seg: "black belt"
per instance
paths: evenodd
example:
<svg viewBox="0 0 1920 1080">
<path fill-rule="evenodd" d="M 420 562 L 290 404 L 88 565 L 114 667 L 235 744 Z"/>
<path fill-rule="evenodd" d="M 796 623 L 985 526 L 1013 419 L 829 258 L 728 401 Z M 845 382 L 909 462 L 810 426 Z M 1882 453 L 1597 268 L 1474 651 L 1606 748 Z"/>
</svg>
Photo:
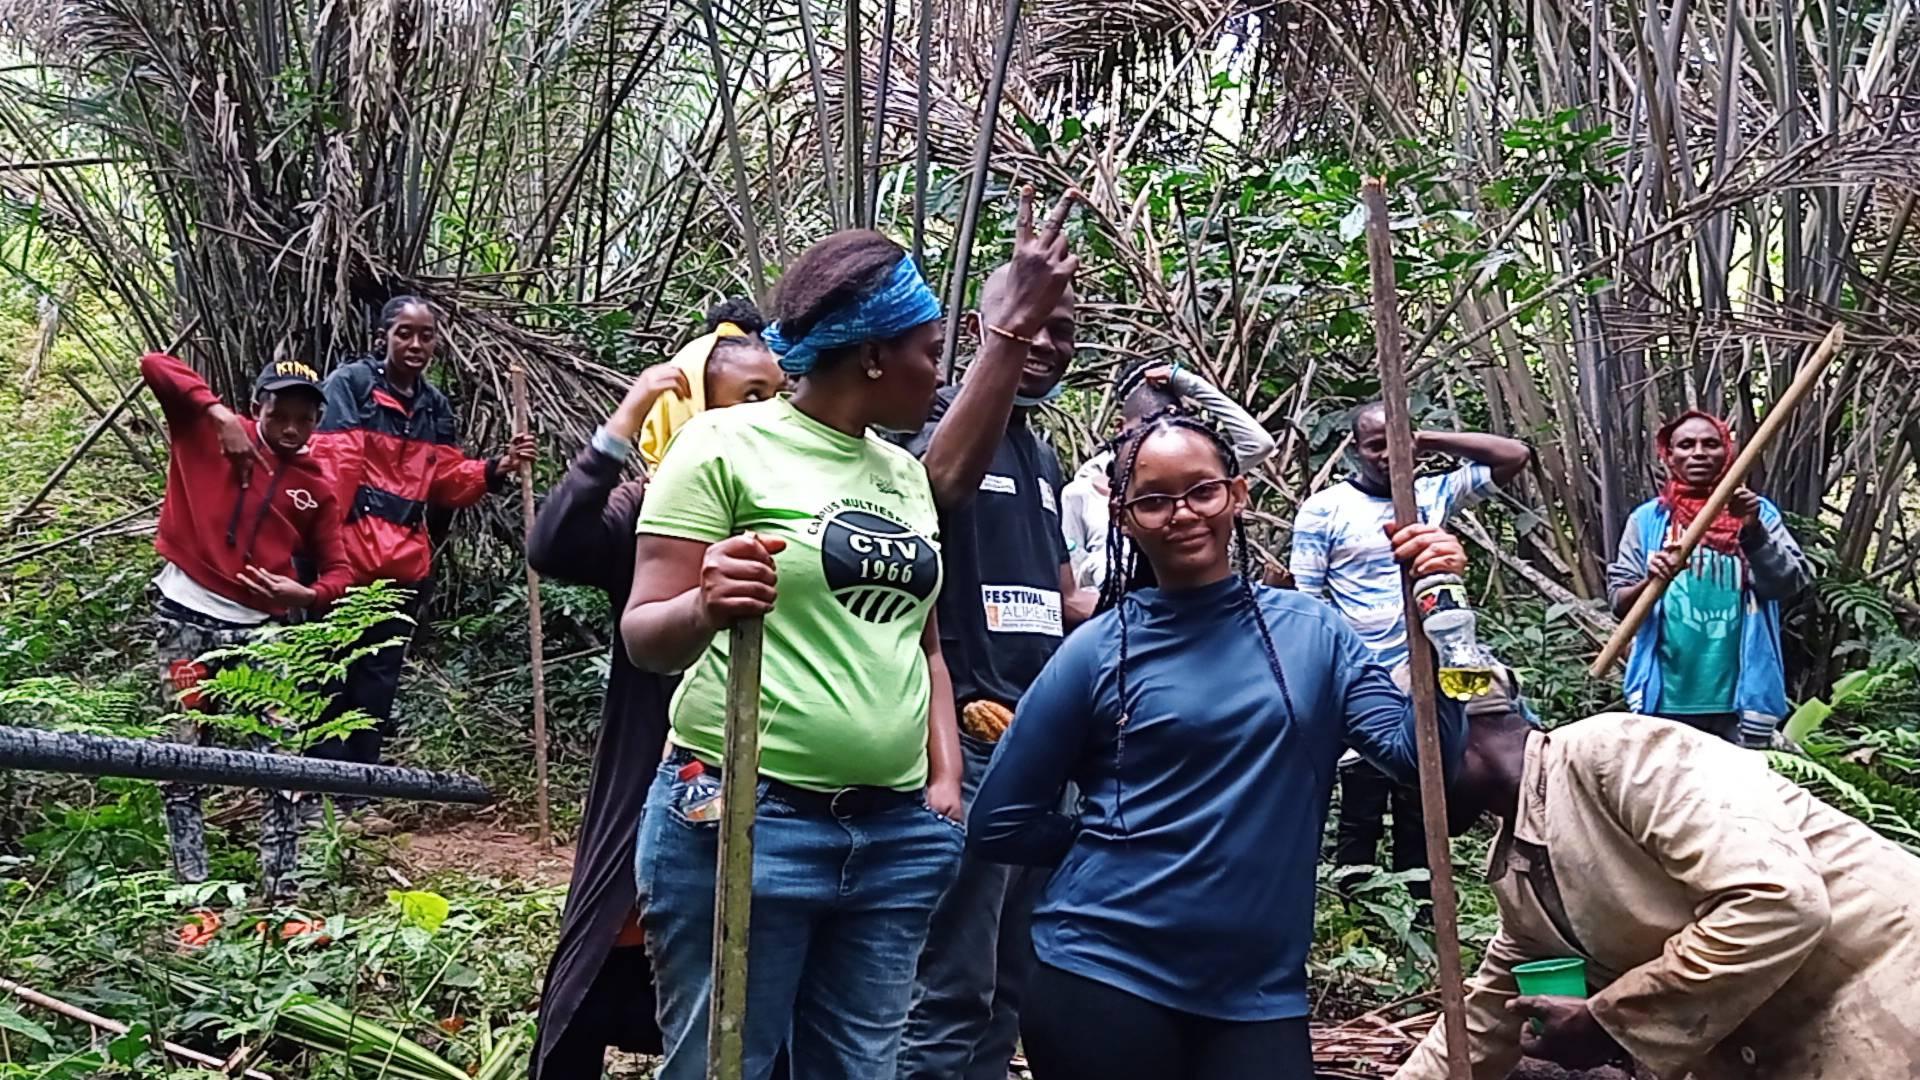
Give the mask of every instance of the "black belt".
<svg viewBox="0 0 1920 1080">
<path fill-rule="evenodd" d="M 922 802 L 922 792 L 914 790 L 905 791 L 875 786 L 858 786 L 825 791 L 804 788 L 763 776 L 760 782 L 766 784 L 768 794 L 804 815 L 840 819 L 862 817 Z M 671 750 L 665 762 L 676 767 L 699 761 L 708 775 L 719 781 L 722 775 L 721 768 L 705 762 L 690 751 L 677 747 Z"/>
</svg>

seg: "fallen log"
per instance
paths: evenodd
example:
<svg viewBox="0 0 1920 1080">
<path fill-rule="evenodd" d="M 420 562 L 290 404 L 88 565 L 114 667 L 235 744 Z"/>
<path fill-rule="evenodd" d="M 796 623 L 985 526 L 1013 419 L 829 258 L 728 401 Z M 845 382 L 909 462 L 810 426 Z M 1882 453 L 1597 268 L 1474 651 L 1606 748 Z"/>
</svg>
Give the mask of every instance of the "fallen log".
<svg viewBox="0 0 1920 1080">
<path fill-rule="evenodd" d="M 0 725 L 0 768 L 102 776 L 482 805 L 494 802 L 494 795 L 472 777 L 404 767 L 344 762 L 273 753 L 198 746 L 172 742 L 44 730 Z"/>
</svg>

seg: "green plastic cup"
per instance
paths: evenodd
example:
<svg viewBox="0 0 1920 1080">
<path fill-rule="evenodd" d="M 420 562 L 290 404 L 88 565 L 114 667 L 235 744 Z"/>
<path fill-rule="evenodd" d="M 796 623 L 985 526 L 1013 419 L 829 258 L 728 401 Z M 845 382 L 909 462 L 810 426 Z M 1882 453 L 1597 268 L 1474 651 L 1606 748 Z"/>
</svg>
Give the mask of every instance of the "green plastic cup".
<svg viewBox="0 0 1920 1080">
<path fill-rule="evenodd" d="M 1528 996 L 1568 996 L 1584 998 L 1588 994 L 1584 959 L 1575 957 L 1540 960 L 1516 965 L 1512 970 L 1521 994 Z"/>
<path fill-rule="evenodd" d="M 1588 996 L 1584 961 L 1581 957 L 1539 960 L 1520 964 L 1512 968 L 1521 996 L 1565 996 L 1583 998 Z M 1539 1020 L 1534 1020 L 1530 1023 L 1537 1034 L 1540 1029 Z"/>
</svg>

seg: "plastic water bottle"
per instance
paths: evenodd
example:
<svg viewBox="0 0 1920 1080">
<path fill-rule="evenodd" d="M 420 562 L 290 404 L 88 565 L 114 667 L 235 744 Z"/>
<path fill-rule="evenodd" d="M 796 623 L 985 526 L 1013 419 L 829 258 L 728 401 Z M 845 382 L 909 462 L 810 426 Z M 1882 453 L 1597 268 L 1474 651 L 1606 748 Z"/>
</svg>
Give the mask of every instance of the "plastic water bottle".
<svg viewBox="0 0 1920 1080">
<path fill-rule="evenodd" d="M 1476 632 L 1477 616 L 1468 602 L 1462 578 L 1452 574 L 1435 574 L 1422 578 L 1415 586 L 1415 606 L 1420 615 L 1423 630 L 1433 645 L 1439 684 L 1442 692 L 1454 700 L 1465 701 L 1488 693 L 1492 688 L 1497 661 L 1489 649 L 1478 641 Z"/>
<path fill-rule="evenodd" d="M 718 821 L 722 815 L 723 803 L 722 796 L 723 790 L 719 781 L 709 774 L 701 762 L 693 761 L 681 767 L 677 776 L 686 786 L 681 798 L 680 807 L 682 815 L 688 820 L 694 822 Z"/>
</svg>

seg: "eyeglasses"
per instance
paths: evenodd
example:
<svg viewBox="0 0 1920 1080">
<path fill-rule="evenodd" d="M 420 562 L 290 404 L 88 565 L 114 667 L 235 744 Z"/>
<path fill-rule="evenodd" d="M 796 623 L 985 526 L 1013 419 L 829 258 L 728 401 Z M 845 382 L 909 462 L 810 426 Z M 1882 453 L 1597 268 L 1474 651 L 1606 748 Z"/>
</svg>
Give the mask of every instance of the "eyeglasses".
<svg viewBox="0 0 1920 1080">
<path fill-rule="evenodd" d="M 1139 496 L 1124 503 L 1123 508 L 1137 527 L 1144 529 L 1157 529 L 1165 527 L 1173 518 L 1179 506 L 1184 505 L 1200 518 L 1213 518 L 1226 511 L 1231 501 L 1231 483 L 1223 478 L 1200 482 L 1179 495 L 1152 494 Z"/>
</svg>

